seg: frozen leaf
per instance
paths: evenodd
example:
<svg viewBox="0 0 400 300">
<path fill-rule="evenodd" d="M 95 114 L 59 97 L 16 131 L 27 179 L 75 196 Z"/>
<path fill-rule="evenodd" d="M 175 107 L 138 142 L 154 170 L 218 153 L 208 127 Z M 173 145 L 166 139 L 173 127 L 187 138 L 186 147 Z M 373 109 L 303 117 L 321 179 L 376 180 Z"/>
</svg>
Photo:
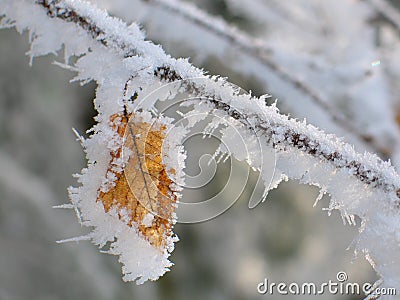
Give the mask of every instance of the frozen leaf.
<svg viewBox="0 0 400 300">
<path fill-rule="evenodd" d="M 112 126 L 125 141 L 123 146 L 110 153 L 112 158 L 107 173 L 116 176 L 115 185 L 107 191 L 100 191 L 97 200 L 102 202 L 106 213 L 114 207 L 123 212 L 119 214 L 120 218 L 130 226 L 136 224 L 140 233 L 154 246 L 158 248 L 165 248 L 167 244 L 166 237 L 172 236 L 172 228 L 177 199 L 176 193 L 171 188 L 172 181 L 168 176 L 165 164 L 162 161 L 162 146 L 165 135 L 166 125 L 152 124 L 135 120 L 134 116 L 113 115 L 111 120 Z M 115 162 L 122 158 L 127 161 L 124 169 L 115 171 Z M 176 172 L 171 168 L 168 172 Z M 154 216 L 149 219 L 149 214 Z"/>
</svg>

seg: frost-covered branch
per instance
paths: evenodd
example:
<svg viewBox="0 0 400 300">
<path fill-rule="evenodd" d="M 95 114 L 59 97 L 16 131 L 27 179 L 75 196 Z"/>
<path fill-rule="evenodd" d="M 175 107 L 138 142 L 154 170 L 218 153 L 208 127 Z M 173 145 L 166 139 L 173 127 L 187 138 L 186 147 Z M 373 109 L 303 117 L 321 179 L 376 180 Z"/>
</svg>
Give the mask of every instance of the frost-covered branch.
<svg viewBox="0 0 400 300">
<path fill-rule="evenodd" d="M 232 117 L 242 121 L 246 124 L 249 118 L 258 118 L 255 122 L 257 128 L 261 129 L 270 140 L 274 139 L 274 147 L 294 147 L 319 159 L 323 159 L 341 169 L 346 169 L 361 181 L 375 188 L 380 188 L 387 192 L 395 193 L 397 199 L 393 203 L 396 207 L 400 207 L 400 183 L 398 176 L 388 163 L 384 162 L 377 157 L 369 154 L 360 155 L 348 149 L 349 146 L 339 141 L 318 133 L 316 129 L 277 113 L 273 111 L 272 115 L 273 119 L 268 120 L 271 127 L 266 126 L 258 114 L 243 115 L 228 104 L 234 99 L 225 99 L 221 96 L 225 93 L 215 90 L 208 90 L 206 85 L 198 87 L 194 81 L 189 88 L 201 95 L 210 97 L 210 101 L 216 109 L 222 110 Z M 150 59 L 154 58 L 153 71 L 154 76 L 169 82 L 185 79 L 190 81 L 191 77 L 202 75 L 201 71 L 190 66 L 187 61 L 176 60 L 164 55 L 158 47 L 151 47 L 147 41 L 140 42 L 132 39 L 130 31 L 127 27 L 122 27 L 122 24 L 108 17 L 109 21 L 113 20 L 118 27 L 113 28 L 102 18 L 95 19 L 96 15 L 92 16 L 80 13 L 71 5 L 67 5 L 62 1 L 44 1 L 37 1 L 37 3 L 45 8 L 48 16 L 77 24 L 86 31 L 95 39 L 107 47 L 111 47 L 120 52 L 125 58 L 137 55 L 142 55 Z M 216 80 L 210 78 L 211 87 L 216 84 L 221 86 L 222 91 L 226 90 L 228 95 L 232 93 L 229 86 L 224 87 L 225 81 L 220 79 Z M 371 159 L 375 161 L 370 166 L 366 165 Z M 251 101 L 258 101 L 252 97 Z"/>
<path fill-rule="evenodd" d="M 179 0 L 141 0 L 161 7 L 185 18 L 189 21 L 216 35 L 231 44 L 236 48 L 246 54 L 254 58 L 262 64 L 273 71 L 283 80 L 302 92 L 306 96 L 328 113 L 337 126 L 345 128 L 344 130 L 354 135 L 369 146 L 373 150 L 381 154 L 385 157 L 387 154 L 387 149 L 383 149 L 375 139 L 370 135 L 363 132 L 350 120 L 343 114 L 330 104 L 328 100 L 306 83 L 284 68 L 272 59 L 271 54 L 273 50 L 267 47 L 263 41 L 252 37 L 240 30 L 226 23 L 223 19 L 216 17 L 210 15 L 188 2 L 184 2 Z"/>
<path fill-rule="evenodd" d="M 20 0 L 3 0 L 0 4 L 0 10 L 5 16 L 2 20 L 2 26 L 16 27 L 20 32 L 28 28 L 31 33 L 31 57 L 58 52 L 64 45 L 65 61 L 72 55 L 79 57 L 74 67 L 78 74 L 76 80 L 86 81 L 95 80 L 98 84 L 95 105 L 99 113 L 96 126 L 92 129 L 93 135 L 86 140 L 82 138 L 89 162 L 78 179 L 82 186 L 70 189 L 71 200 L 83 213 L 83 225 L 96 227 L 89 237 L 100 247 L 111 241 L 110 253 L 120 255 L 120 260 L 124 265 L 124 280 L 137 280 L 141 283 L 148 279 L 155 280 L 172 265 L 167 258 L 172 250 L 175 237 L 167 236 L 167 248 L 160 252 L 124 222 L 129 215 L 124 212 L 112 210 L 105 211 L 97 196 L 125 183 L 117 175 L 125 166 L 120 154 L 122 142 L 120 129 L 127 124 L 127 115 L 137 113 L 140 122 L 135 125 L 145 127 L 153 118 L 149 111 L 155 110 L 154 103 L 147 107 L 140 107 L 140 100 L 159 83 L 178 83 L 188 93 L 201 99 L 201 103 L 194 108 L 204 109 L 217 115 L 227 116 L 243 128 L 251 146 L 251 131 L 261 140 L 262 155 L 276 151 L 276 173 L 272 185 L 266 188 L 274 188 L 281 181 L 289 178 L 320 187 L 322 194 L 328 192 L 332 197 L 330 209 L 340 209 L 343 219 L 355 224 L 354 214 L 362 218 L 361 233 L 358 239 L 357 250 L 363 252 L 384 280 L 383 286 L 400 288 L 400 257 L 399 253 L 400 237 L 400 177 L 389 162 L 385 162 L 373 154 L 355 152 L 354 148 L 333 135 L 329 135 L 312 126 L 280 114 L 275 106 L 265 106 L 265 97 L 259 98 L 240 93 L 238 89 L 221 77 L 210 77 L 184 59 L 173 59 L 160 48 L 147 40 L 136 24 L 130 26 L 85 2 L 69 0 L 40 0 L 36 1 Z M 175 171 L 178 180 L 183 168 L 179 147 L 171 147 L 165 151 L 169 156 L 164 162 Z M 233 148 L 231 155 L 248 162 L 252 167 L 264 172 L 263 162 L 257 153 L 244 157 Z M 161 128 L 169 129 L 169 118 L 160 118 L 154 140 L 159 144 Z M 140 225 L 143 231 L 154 219 L 146 214 Z M 179 140 L 179 134 L 175 135 L 174 143 Z"/>
</svg>

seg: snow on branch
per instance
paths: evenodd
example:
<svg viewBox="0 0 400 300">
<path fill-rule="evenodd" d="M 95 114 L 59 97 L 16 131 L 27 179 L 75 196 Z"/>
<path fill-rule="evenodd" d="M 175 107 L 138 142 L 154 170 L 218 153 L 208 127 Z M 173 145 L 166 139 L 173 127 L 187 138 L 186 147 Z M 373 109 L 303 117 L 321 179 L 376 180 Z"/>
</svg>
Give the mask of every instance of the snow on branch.
<svg viewBox="0 0 400 300">
<path fill-rule="evenodd" d="M 180 16 L 214 34 L 231 44 L 244 53 L 254 58 L 262 64 L 274 72 L 286 82 L 302 92 L 301 93 L 312 100 L 317 105 L 327 112 L 337 126 L 342 127 L 348 132 L 354 135 L 376 152 L 382 154 L 386 152 L 372 136 L 363 132 L 350 120 L 343 114 L 330 104 L 328 100 L 306 83 L 285 69 L 271 58 L 270 54 L 274 51 L 267 47 L 263 41 L 252 37 L 248 35 L 244 32 L 226 23 L 223 19 L 209 15 L 190 3 L 177 0 L 141 0 L 141 1 L 162 7 L 162 8 Z"/>
<path fill-rule="evenodd" d="M 88 166 L 77 177 L 82 186 L 70 189 L 71 202 L 81 211 L 83 225 L 95 227 L 89 236 L 94 243 L 102 247 L 111 242 L 109 253 L 119 255 L 123 266 L 124 279 L 141 283 L 149 279 L 154 280 L 167 271 L 172 264 L 168 259 L 177 239 L 171 231 L 175 222 L 174 207 L 179 198 L 179 187 L 182 183 L 185 156 L 181 144 L 186 129 L 173 126 L 171 118 L 158 116 L 154 103 L 147 104 L 142 101 L 157 84 L 177 82 L 179 89 L 202 100 L 192 109 L 206 109 L 211 114 L 228 117 L 250 141 L 253 133 L 261 143 L 262 156 L 272 152 L 276 159 L 276 168 L 271 185 L 266 181 L 267 190 L 276 187 L 279 182 L 288 178 L 320 187 L 322 192 L 331 194 L 330 209 L 340 209 L 344 220 L 355 225 L 354 215 L 360 216 L 362 222 L 356 250 L 364 253 L 383 279 L 382 286 L 400 288 L 400 178 L 391 164 L 370 153 L 356 153 L 353 147 L 335 136 L 323 132 L 317 128 L 281 114 L 276 107 L 265 105 L 266 96 L 258 98 L 242 93 L 225 79 L 217 76 L 208 76 L 185 60 L 172 58 L 159 47 L 146 40 L 136 23 L 129 26 L 86 2 L 69 0 L 2 0 L 0 4 L 0 11 L 4 16 L 1 21 L 2 27 L 15 27 L 18 31 L 29 30 L 31 41 L 31 57 L 57 52 L 64 46 L 65 64 L 69 65 L 69 56 L 79 57 L 73 68 L 79 73 L 75 79 L 84 83 L 94 79 L 98 84 L 95 105 L 99 113 L 90 138 L 81 140 L 88 157 Z M 148 170 L 133 170 L 134 177 L 139 176 L 141 191 L 145 190 L 151 207 L 154 199 L 161 200 L 163 212 L 152 215 L 149 207 L 139 202 L 129 183 L 129 176 L 123 177 L 133 156 L 135 165 L 148 165 Z M 246 161 L 261 173 L 267 172 L 262 157 L 251 152 L 247 156 L 232 148 L 227 154 Z M 156 180 L 166 193 L 167 199 L 148 187 L 149 180 Z M 228 130 L 221 130 L 222 134 L 233 139 L 234 135 Z M 172 140 L 167 139 L 168 130 L 175 130 Z M 164 141 L 166 145 L 161 158 L 159 146 Z M 128 145 L 127 158 L 121 151 Z M 216 128 L 220 121 L 213 120 Z M 228 152 L 220 147 L 219 152 Z M 169 98 L 169 94 L 159 98 Z"/>
<path fill-rule="evenodd" d="M 350 146 L 323 134 L 313 127 L 281 115 L 274 109 L 269 109 L 263 105 L 273 119 L 268 120 L 276 129 L 263 127 L 262 115 L 257 112 L 251 112 L 252 114 L 242 116 L 228 104 L 234 99 L 222 99 L 223 92 L 216 90 L 207 90 L 208 85 L 199 87 L 194 82 L 192 87 L 198 93 L 212 98 L 211 103 L 218 109 L 223 110 L 233 118 L 243 120 L 253 117 L 258 118 L 256 125 L 265 131 L 266 135 L 270 137 L 274 135 L 276 146 L 282 145 L 296 148 L 306 153 L 331 163 L 337 167 L 346 169 L 361 181 L 371 186 L 380 188 L 387 192 L 394 192 L 397 199 L 393 202 L 396 206 L 400 206 L 400 185 L 399 178 L 390 164 L 384 162 L 374 155 L 367 154 L 361 155 L 352 151 Z M 73 22 L 87 31 L 97 40 L 103 44 L 116 49 L 125 57 L 137 55 L 142 55 L 148 58 L 155 58 L 153 69 L 154 76 L 169 82 L 204 75 L 201 71 L 192 67 L 186 60 L 176 60 L 164 54 L 158 46 L 151 47 L 150 42 L 132 40 L 132 29 L 140 30 L 132 27 L 122 27 L 121 23 L 117 22 L 106 15 L 85 15 L 90 11 L 86 10 L 89 5 L 84 5 L 78 2 L 74 8 L 67 6 L 61 1 L 36 1 L 46 9 L 48 16 L 58 18 L 68 22 Z M 218 78 L 214 80 L 210 78 L 210 88 L 221 85 L 222 91 L 226 90 L 228 96 L 235 96 L 230 86 L 224 86 L 226 80 Z M 113 29 L 111 21 L 115 21 L 117 27 Z M 247 101 L 257 101 L 261 99 L 251 98 Z"/>
</svg>

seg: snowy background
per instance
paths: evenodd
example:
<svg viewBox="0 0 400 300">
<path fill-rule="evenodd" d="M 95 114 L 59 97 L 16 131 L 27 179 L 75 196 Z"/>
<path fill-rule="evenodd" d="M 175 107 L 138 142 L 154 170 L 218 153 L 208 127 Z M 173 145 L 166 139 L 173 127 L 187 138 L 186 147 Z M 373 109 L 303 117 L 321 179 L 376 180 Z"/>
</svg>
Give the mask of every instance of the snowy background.
<svg viewBox="0 0 400 300">
<path fill-rule="evenodd" d="M 56 210 L 52 206 L 68 202 L 66 188 L 76 183 L 71 175 L 86 165 L 84 154 L 72 131 L 72 126 L 82 133 L 92 126 L 95 113 L 92 103 L 95 84 L 82 86 L 67 83 L 74 75 L 53 65 L 54 56 L 35 59 L 32 68 L 25 53 L 29 50 L 28 35 L 20 36 L 13 30 L 0 30 L 0 299 L 266 299 L 257 293 L 257 284 L 267 278 L 275 282 L 311 282 L 320 283 L 335 279 L 339 271 L 347 272 L 350 282 L 374 282 L 377 278 L 371 266 L 361 257 L 355 259 L 351 245 L 358 228 L 343 225 L 340 215 L 334 212 L 330 217 L 321 209 L 329 204 L 327 195 L 313 208 L 318 190 L 292 182 L 284 184 L 268 195 L 268 201 L 251 211 L 246 206 L 254 182 L 249 182 L 248 187 L 236 204 L 222 216 L 204 223 L 188 225 L 178 224 L 175 229 L 180 239 L 171 258 L 176 266 L 157 282 L 148 282 L 141 286 L 122 282 L 117 257 L 102 254 L 88 242 L 58 245 L 54 241 L 83 234 L 72 211 Z M 220 16 L 249 34 L 263 40 L 270 49 L 272 59 L 295 77 L 310 85 L 337 110 L 342 113 L 385 150 L 380 154 L 398 164 L 399 130 L 396 118 L 400 110 L 399 91 L 400 65 L 399 28 L 366 1 L 335 0 L 319 1 L 270 1 L 200 0 L 196 4 L 211 14 Z M 344 137 L 361 151 L 370 148 L 331 120 L 328 113 L 274 73 L 211 34 L 156 6 L 138 1 L 95 1 L 126 21 L 139 20 L 150 39 L 159 43 L 173 56 L 191 57 L 193 63 L 215 74 L 226 76 L 234 83 L 259 95 L 268 92 L 278 99 L 278 107 L 297 118 L 306 118 L 313 124 Z M 322 299 L 363 299 L 359 296 L 347 297 L 325 295 Z M 212 186 L 224 185 L 223 165 L 221 175 Z M 191 174 L 198 172 L 196 164 L 192 164 Z M 201 190 L 206 196 L 214 191 Z"/>
</svg>

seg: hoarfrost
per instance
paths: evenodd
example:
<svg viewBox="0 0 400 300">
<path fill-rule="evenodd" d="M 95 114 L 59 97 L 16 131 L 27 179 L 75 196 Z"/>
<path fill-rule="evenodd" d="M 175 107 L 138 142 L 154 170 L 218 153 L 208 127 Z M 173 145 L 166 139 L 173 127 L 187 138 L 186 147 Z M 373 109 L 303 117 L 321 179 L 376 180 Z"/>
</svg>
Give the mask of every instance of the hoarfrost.
<svg viewBox="0 0 400 300">
<path fill-rule="evenodd" d="M 362 223 L 356 249 L 366 255 L 373 266 L 383 279 L 382 286 L 400 288 L 400 227 L 399 210 L 400 178 L 389 162 L 384 162 L 375 155 L 367 153 L 361 154 L 356 152 L 353 147 L 333 135 L 328 135 L 315 127 L 280 114 L 277 108 L 264 106 L 265 97 L 257 98 L 250 95 L 243 95 L 223 78 L 205 76 L 204 72 L 194 67 L 186 59 L 172 59 L 158 46 L 144 40 L 144 35 L 135 23 L 130 26 L 85 2 L 77 1 L 50 1 L 50 12 L 46 12 L 41 1 L 3 0 L 0 4 L 0 10 L 5 16 L 1 22 L 2 27 L 14 27 L 20 32 L 29 29 L 31 39 L 31 49 L 28 54 L 32 58 L 65 49 L 65 64 L 68 65 L 70 56 L 77 56 L 78 60 L 73 67 L 78 73 L 74 79 L 84 83 L 94 79 L 98 84 L 95 106 L 99 113 L 91 137 L 81 141 L 86 152 L 88 165 L 77 179 L 81 186 L 69 188 L 71 202 L 81 215 L 83 225 L 95 228 L 88 237 L 101 248 L 109 244 L 108 253 L 118 255 L 123 266 L 124 280 L 136 280 L 139 284 L 149 279 L 154 281 L 172 266 L 168 258 L 178 237 L 168 236 L 167 247 L 162 251 L 154 247 L 138 232 L 136 223 L 131 228 L 121 218 L 122 211 L 112 210 L 106 213 L 102 204 L 96 201 L 99 189 L 106 191 L 114 184 L 115 176 L 107 171 L 111 157 L 110 152 L 117 150 L 123 142 L 110 124 L 110 116 L 144 110 L 140 115 L 143 120 L 154 121 L 157 110 L 153 102 L 144 102 L 142 107 L 136 106 L 157 86 L 166 81 L 187 80 L 183 87 L 195 96 L 204 96 L 203 104 L 194 105 L 188 116 L 209 110 L 214 116 L 231 117 L 228 122 L 233 122 L 248 143 L 248 152 L 237 151 L 234 143 L 229 149 L 221 147 L 217 150 L 246 161 L 254 168 L 260 171 L 266 187 L 265 195 L 282 180 L 295 179 L 303 183 L 317 186 L 331 197 L 329 209 L 339 209 L 345 222 L 355 224 L 354 215 L 361 217 Z M 164 150 L 163 161 L 169 168 L 177 171 L 174 178 L 177 188 L 182 182 L 185 156 L 181 144 L 186 130 L 172 125 L 173 120 L 165 118 L 163 122 L 170 128 L 177 130 L 177 134 L 169 134 Z M 83 25 L 64 20 L 56 15 L 71 10 L 94 26 L 87 28 Z M 236 134 L 229 129 L 220 131 L 227 141 Z M 276 167 L 274 175 L 267 173 L 271 168 L 271 156 L 275 157 Z M 209 127 L 210 133 L 223 123 L 215 118 L 215 126 Z M 124 160 L 115 160 L 116 170 L 124 165 Z M 202 117 L 192 120 L 187 126 L 194 126 Z M 165 94 L 159 100 L 168 99 L 171 94 Z M 137 101 L 129 102 L 136 92 Z M 150 217 L 146 217 L 143 224 L 150 222 Z M 254 137 L 252 130 L 258 132 Z"/>
</svg>

